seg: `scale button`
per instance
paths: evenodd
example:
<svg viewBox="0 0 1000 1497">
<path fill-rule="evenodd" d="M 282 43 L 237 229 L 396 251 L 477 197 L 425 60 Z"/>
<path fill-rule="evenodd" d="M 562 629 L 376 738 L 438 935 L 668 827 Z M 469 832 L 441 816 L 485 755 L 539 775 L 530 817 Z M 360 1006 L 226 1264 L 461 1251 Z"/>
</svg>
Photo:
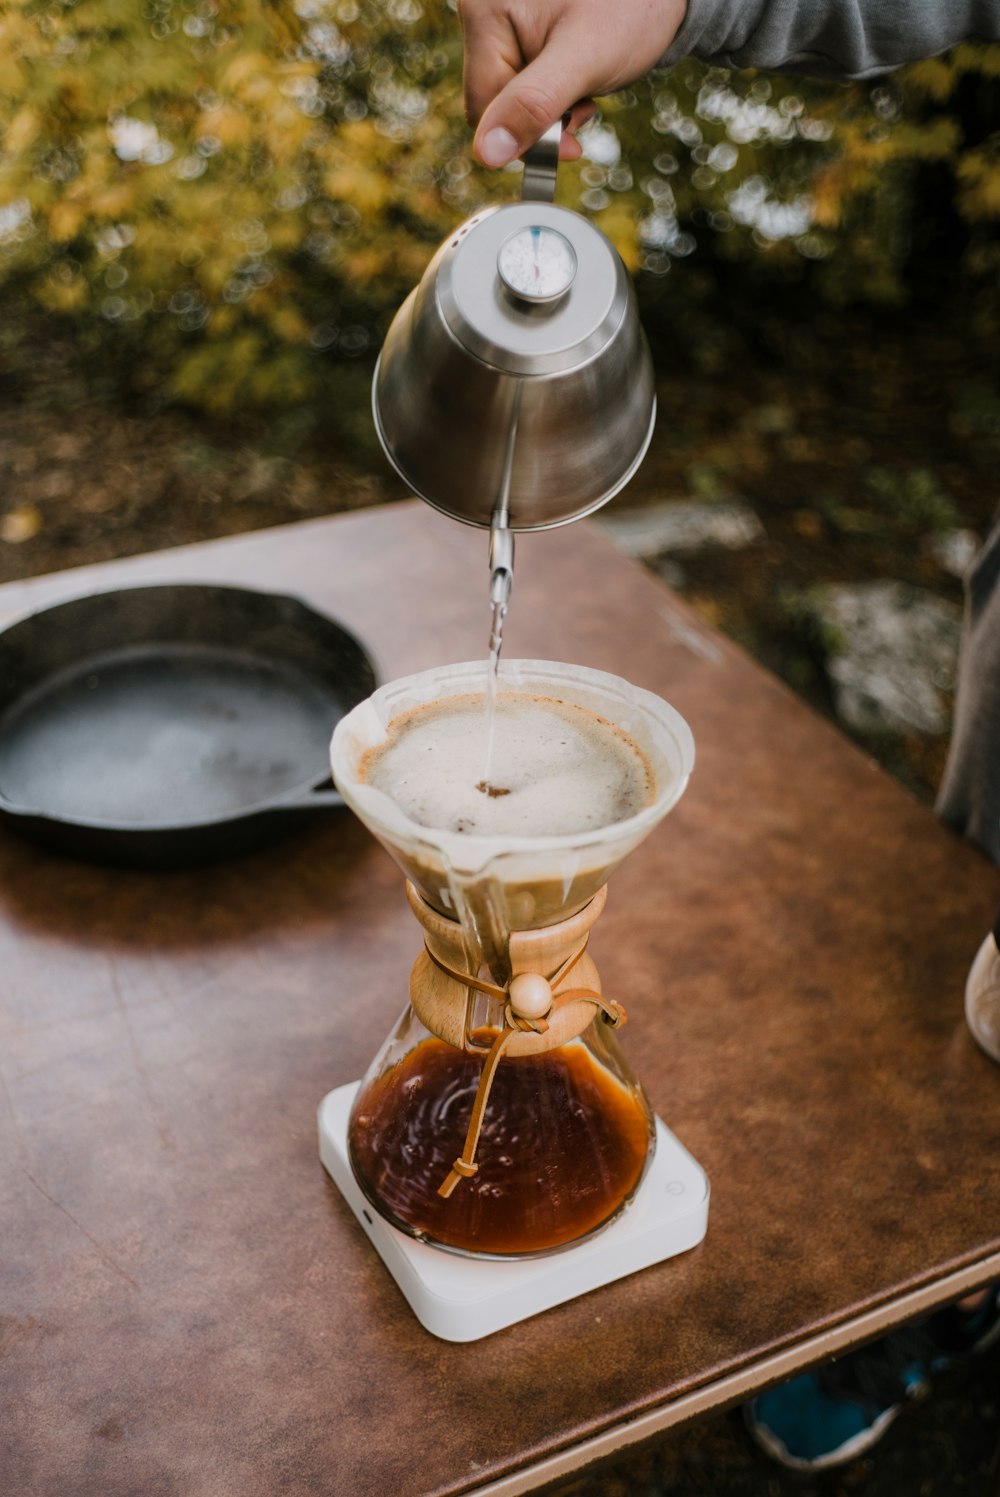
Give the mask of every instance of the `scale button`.
<svg viewBox="0 0 1000 1497">
<path fill-rule="evenodd" d="M 678 1196 L 685 1193 L 685 1186 L 680 1180 L 671 1180 L 666 1183 L 665 1190 L 666 1193 L 673 1196 Z"/>
</svg>

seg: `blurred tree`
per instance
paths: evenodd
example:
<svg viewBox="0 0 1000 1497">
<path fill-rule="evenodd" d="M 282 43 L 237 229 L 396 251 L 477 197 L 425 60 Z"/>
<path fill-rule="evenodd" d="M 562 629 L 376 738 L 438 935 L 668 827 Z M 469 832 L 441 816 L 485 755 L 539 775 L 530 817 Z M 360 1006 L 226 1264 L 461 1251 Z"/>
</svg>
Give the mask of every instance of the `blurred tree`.
<svg viewBox="0 0 1000 1497">
<path fill-rule="evenodd" d="M 71 328 L 75 344 L 133 389 L 156 390 L 218 414 L 330 401 L 337 364 L 368 353 L 440 238 L 481 203 L 518 190 L 515 172 L 489 179 L 472 164 L 461 109 L 459 34 L 445 0 L 151 0 L 133 8 L 105 0 L 9 0 L 0 15 L 0 291 L 6 352 L 36 335 L 38 310 Z M 692 258 L 709 272 L 736 261 L 779 279 L 811 277 L 826 298 L 900 301 L 912 283 L 929 170 L 943 211 L 961 226 L 964 271 L 994 292 L 999 268 L 993 224 L 1000 214 L 1000 49 L 961 47 L 950 57 L 918 65 L 873 86 L 831 87 L 780 77 L 732 74 L 687 63 L 609 100 L 588 138 L 586 159 L 561 171 L 561 197 L 594 217 L 649 285 L 658 287 L 676 260 Z"/>
<path fill-rule="evenodd" d="M 465 196 L 456 188 L 466 167 L 455 159 L 464 131 L 457 106 L 459 48 L 454 19 L 446 10 L 430 22 L 414 0 L 398 0 L 363 17 L 357 5 L 271 5 L 255 0 L 150 0 L 134 9 L 103 0 L 12 4 L 0 19 L 0 292 L 9 306 L 33 303 L 72 319 L 78 335 L 95 351 L 114 348 L 142 386 L 166 379 L 173 394 L 214 411 L 297 403 L 317 393 L 318 351 L 357 355 L 372 341 L 374 317 L 401 300 Z"/>
</svg>

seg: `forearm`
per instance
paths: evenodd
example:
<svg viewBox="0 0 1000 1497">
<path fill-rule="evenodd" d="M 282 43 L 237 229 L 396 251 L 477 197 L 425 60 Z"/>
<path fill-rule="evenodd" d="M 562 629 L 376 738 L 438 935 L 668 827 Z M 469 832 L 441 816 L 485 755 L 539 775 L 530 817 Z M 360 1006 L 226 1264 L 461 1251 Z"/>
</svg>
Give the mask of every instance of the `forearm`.
<svg viewBox="0 0 1000 1497">
<path fill-rule="evenodd" d="M 755 67 L 821 76 L 862 78 L 882 73 L 908 61 L 933 56 L 964 40 L 1000 41 L 1000 0 L 688 0 L 688 12 L 663 62 L 670 65 L 687 56 L 733 68 Z"/>
<path fill-rule="evenodd" d="M 916 59 L 933 56 L 964 40 L 1000 41 L 1000 0 L 616 0 L 612 13 L 606 0 L 458 0 L 466 41 L 466 98 L 469 120 L 479 122 L 474 149 L 488 167 L 504 166 L 532 144 L 548 124 L 570 111 L 570 126 L 561 144 L 564 157 L 580 154 L 572 134 L 592 110 L 592 96 L 613 92 L 642 76 L 659 60 L 666 66 L 690 56 L 733 69 L 751 67 L 846 79 L 873 76 Z"/>
</svg>

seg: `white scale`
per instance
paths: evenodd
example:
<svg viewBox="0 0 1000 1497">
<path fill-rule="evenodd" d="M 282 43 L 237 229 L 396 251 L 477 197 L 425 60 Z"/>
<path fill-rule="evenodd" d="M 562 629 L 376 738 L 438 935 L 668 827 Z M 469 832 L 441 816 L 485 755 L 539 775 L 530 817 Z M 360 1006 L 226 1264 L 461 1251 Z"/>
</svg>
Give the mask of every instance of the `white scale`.
<svg viewBox="0 0 1000 1497">
<path fill-rule="evenodd" d="M 664 1124 L 656 1118 L 656 1149 L 646 1177 L 631 1205 L 618 1219 L 585 1243 L 540 1257 L 511 1261 L 465 1257 L 411 1238 L 381 1217 L 371 1206 L 355 1180 L 348 1156 L 347 1129 L 351 1106 L 360 1083 L 354 1081 L 327 1094 L 319 1109 L 319 1153 L 323 1163 L 422 1325 L 437 1337 L 454 1342 L 474 1341 L 601 1286 L 688 1250 L 704 1239 L 708 1221 L 709 1183 L 704 1171 Z"/>
</svg>

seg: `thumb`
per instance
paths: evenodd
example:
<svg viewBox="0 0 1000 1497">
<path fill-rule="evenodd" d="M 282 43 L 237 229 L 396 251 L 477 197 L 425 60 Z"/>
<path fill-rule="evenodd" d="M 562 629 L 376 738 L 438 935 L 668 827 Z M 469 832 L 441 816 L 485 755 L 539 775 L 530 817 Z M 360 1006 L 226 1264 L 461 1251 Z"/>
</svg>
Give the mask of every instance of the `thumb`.
<svg viewBox="0 0 1000 1497">
<path fill-rule="evenodd" d="M 575 103 L 590 92 L 591 73 L 585 47 L 577 46 L 570 36 L 553 36 L 539 56 L 512 78 L 485 110 L 475 135 L 473 152 L 482 164 L 491 168 L 504 167 L 534 145 L 544 132 L 570 110 Z"/>
</svg>

